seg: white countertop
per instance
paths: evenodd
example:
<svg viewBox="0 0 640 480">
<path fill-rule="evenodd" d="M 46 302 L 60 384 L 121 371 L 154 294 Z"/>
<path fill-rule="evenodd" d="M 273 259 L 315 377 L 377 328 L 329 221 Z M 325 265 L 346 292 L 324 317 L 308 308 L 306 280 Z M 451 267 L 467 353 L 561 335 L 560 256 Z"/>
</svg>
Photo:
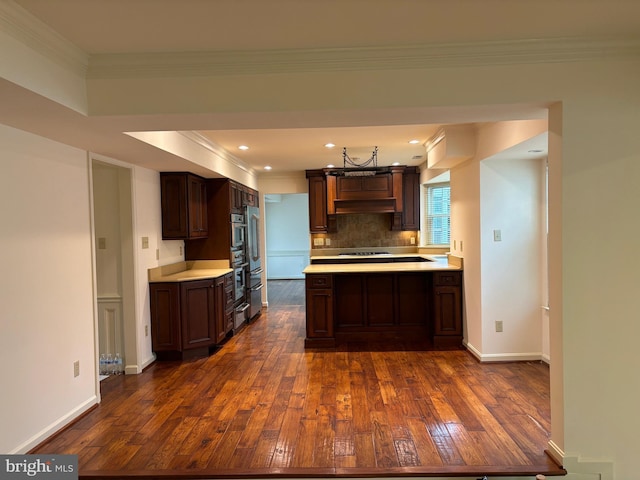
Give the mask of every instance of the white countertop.
<svg viewBox="0 0 640 480">
<path fill-rule="evenodd" d="M 357 255 L 323 256 L 311 257 L 312 262 L 314 258 L 323 259 L 338 259 L 343 260 L 352 258 L 357 259 L 359 263 L 319 264 L 311 264 L 303 270 L 303 274 L 340 273 L 407 272 L 420 272 L 454 270 L 458 271 L 462 270 L 462 258 L 443 255 L 409 254 L 387 254 L 385 255 L 375 255 L 374 258 L 383 257 L 391 257 L 395 258 L 410 257 L 421 257 L 429 259 L 433 261 L 421 262 L 401 262 L 396 261 L 388 263 L 361 263 L 365 257 Z"/>
</svg>

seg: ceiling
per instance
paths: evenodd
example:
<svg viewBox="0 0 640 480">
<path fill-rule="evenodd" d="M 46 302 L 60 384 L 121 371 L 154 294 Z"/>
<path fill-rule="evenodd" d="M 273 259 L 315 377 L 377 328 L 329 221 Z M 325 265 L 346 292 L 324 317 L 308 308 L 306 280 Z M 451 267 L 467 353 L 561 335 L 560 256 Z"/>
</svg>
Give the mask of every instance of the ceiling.
<svg viewBox="0 0 640 480">
<path fill-rule="evenodd" d="M 108 55 L 199 52 L 300 51 L 305 49 L 374 48 L 389 46 L 465 44 L 580 37 L 634 36 L 640 32 L 640 2 L 633 0 L 454 0 L 179 0 L 15 0 L 12 4 L 20 7 L 91 58 Z M 544 108 L 537 104 L 506 112 L 498 108 L 455 112 L 442 111 L 439 117 L 400 111 L 391 119 L 382 115 L 365 119 L 356 117 L 342 122 L 295 125 L 283 125 L 221 129 L 219 124 L 195 123 L 192 129 L 260 173 L 267 164 L 276 172 L 322 167 L 329 163 L 342 166 L 342 147 L 346 147 L 350 157 L 367 158 L 377 146 L 379 165 L 389 165 L 393 162 L 417 166 L 425 161 L 425 142 L 445 123 L 476 123 L 518 118 L 541 118 Z M 54 132 L 76 146 L 122 158 L 124 149 L 136 151 L 131 139 L 109 136 L 114 132 L 132 131 L 132 119 L 106 118 L 91 122 L 38 99 L 28 99 L 40 108 L 51 110 L 41 133 Z M 12 111 L 10 107 L 24 92 L 7 92 L 2 99 L 16 125 L 24 124 L 36 129 L 41 119 L 27 118 L 32 108 Z M 135 126 L 142 130 L 161 124 L 164 129 L 185 129 L 167 117 L 162 121 L 146 122 L 138 118 Z M 145 166 L 160 169 L 171 168 L 157 156 L 154 164 L 150 161 Z M 337 145 L 332 150 L 324 147 L 328 141 Z M 246 151 L 238 150 L 239 145 L 250 146 Z M 418 139 L 415 146 L 407 142 Z M 329 118 L 332 112 L 323 112 Z"/>
</svg>

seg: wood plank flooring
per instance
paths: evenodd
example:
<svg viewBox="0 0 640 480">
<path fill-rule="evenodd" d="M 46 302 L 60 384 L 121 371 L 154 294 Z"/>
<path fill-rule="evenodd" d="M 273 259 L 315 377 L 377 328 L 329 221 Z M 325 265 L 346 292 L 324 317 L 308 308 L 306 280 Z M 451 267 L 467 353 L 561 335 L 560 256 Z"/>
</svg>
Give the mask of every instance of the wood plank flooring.
<svg viewBox="0 0 640 480">
<path fill-rule="evenodd" d="M 157 362 L 139 375 L 112 377 L 102 382 L 102 403 L 68 428 L 48 440 L 31 453 L 79 454 L 80 478 L 172 478 L 347 477 L 529 475 L 542 474 L 550 476 L 567 474 L 544 453 L 550 433 L 549 368 L 539 362 L 480 364 L 467 351 L 421 351 L 408 344 L 342 344 L 331 350 L 304 350 L 304 281 L 269 281 L 269 309 L 210 357 L 182 362 Z"/>
</svg>

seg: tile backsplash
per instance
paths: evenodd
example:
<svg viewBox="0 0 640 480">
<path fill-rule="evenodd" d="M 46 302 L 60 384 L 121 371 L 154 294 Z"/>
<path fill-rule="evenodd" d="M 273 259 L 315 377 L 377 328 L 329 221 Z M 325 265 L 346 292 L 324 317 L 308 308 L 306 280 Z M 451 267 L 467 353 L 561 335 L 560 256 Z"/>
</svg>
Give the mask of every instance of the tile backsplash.
<svg viewBox="0 0 640 480">
<path fill-rule="evenodd" d="M 418 246 L 418 231 L 390 231 L 391 218 L 389 214 L 350 214 L 337 216 L 337 232 L 329 234 L 311 234 L 311 249 L 334 248 L 392 247 L 407 246 Z M 322 239 L 322 245 L 316 245 L 314 239 Z M 413 236 L 415 244 L 410 243 Z"/>
</svg>

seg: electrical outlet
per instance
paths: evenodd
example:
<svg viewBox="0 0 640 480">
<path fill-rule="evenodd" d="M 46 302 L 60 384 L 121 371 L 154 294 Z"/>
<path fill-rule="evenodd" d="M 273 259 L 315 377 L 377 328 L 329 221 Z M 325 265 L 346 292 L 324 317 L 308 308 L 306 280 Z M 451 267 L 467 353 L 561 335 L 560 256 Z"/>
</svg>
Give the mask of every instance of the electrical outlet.
<svg viewBox="0 0 640 480">
<path fill-rule="evenodd" d="M 79 360 L 77 361 L 75 361 L 73 365 L 74 371 L 74 377 L 78 377 L 80 375 L 80 371 Z"/>
<path fill-rule="evenodd" d="M 183 248 L 182 244 L 179 248 L 179 255 L 182 256 L 183 254 Z"/>
<path fill-rule="evenodd" d="M 457 241 L 455 240 L 453 240 L 453 248 L 454 250 L 457 249 Z"/>
<path fill-rule="evenodd" d="M 416 237 L 412 236 L 411 238 L 410 236 L 410 244 L 414 245 L 416 242 Z"/>
<path fill-rule="evenodd" d="M 330 238 L 326 238 L 325 240 L 325 244 L 326 246 L 330 246 L 331 244 L 331 240 Z"/>
<path fill-rule="evenodd" d="M 160 258 L 160 256 L 159 249 L 156 249 L 156 260 L 159 260 Z"/>
<path fill-rule="evenodd" d="M 503 332 L 503 321 L 495 321 L 495 331 L 498 332 Z"/>
<path fill-rule="evenodd" d="M 464 241 L 460 240 L 460 250 L 462 253 L 463 249 L 463 242 Z"/>
<path fill-rule="evenodd" d="M 145 337 L 148 337 L 149 333 L 149 329 L 148 325 L 145 325 L 144 328 Z"/>
</svg>

